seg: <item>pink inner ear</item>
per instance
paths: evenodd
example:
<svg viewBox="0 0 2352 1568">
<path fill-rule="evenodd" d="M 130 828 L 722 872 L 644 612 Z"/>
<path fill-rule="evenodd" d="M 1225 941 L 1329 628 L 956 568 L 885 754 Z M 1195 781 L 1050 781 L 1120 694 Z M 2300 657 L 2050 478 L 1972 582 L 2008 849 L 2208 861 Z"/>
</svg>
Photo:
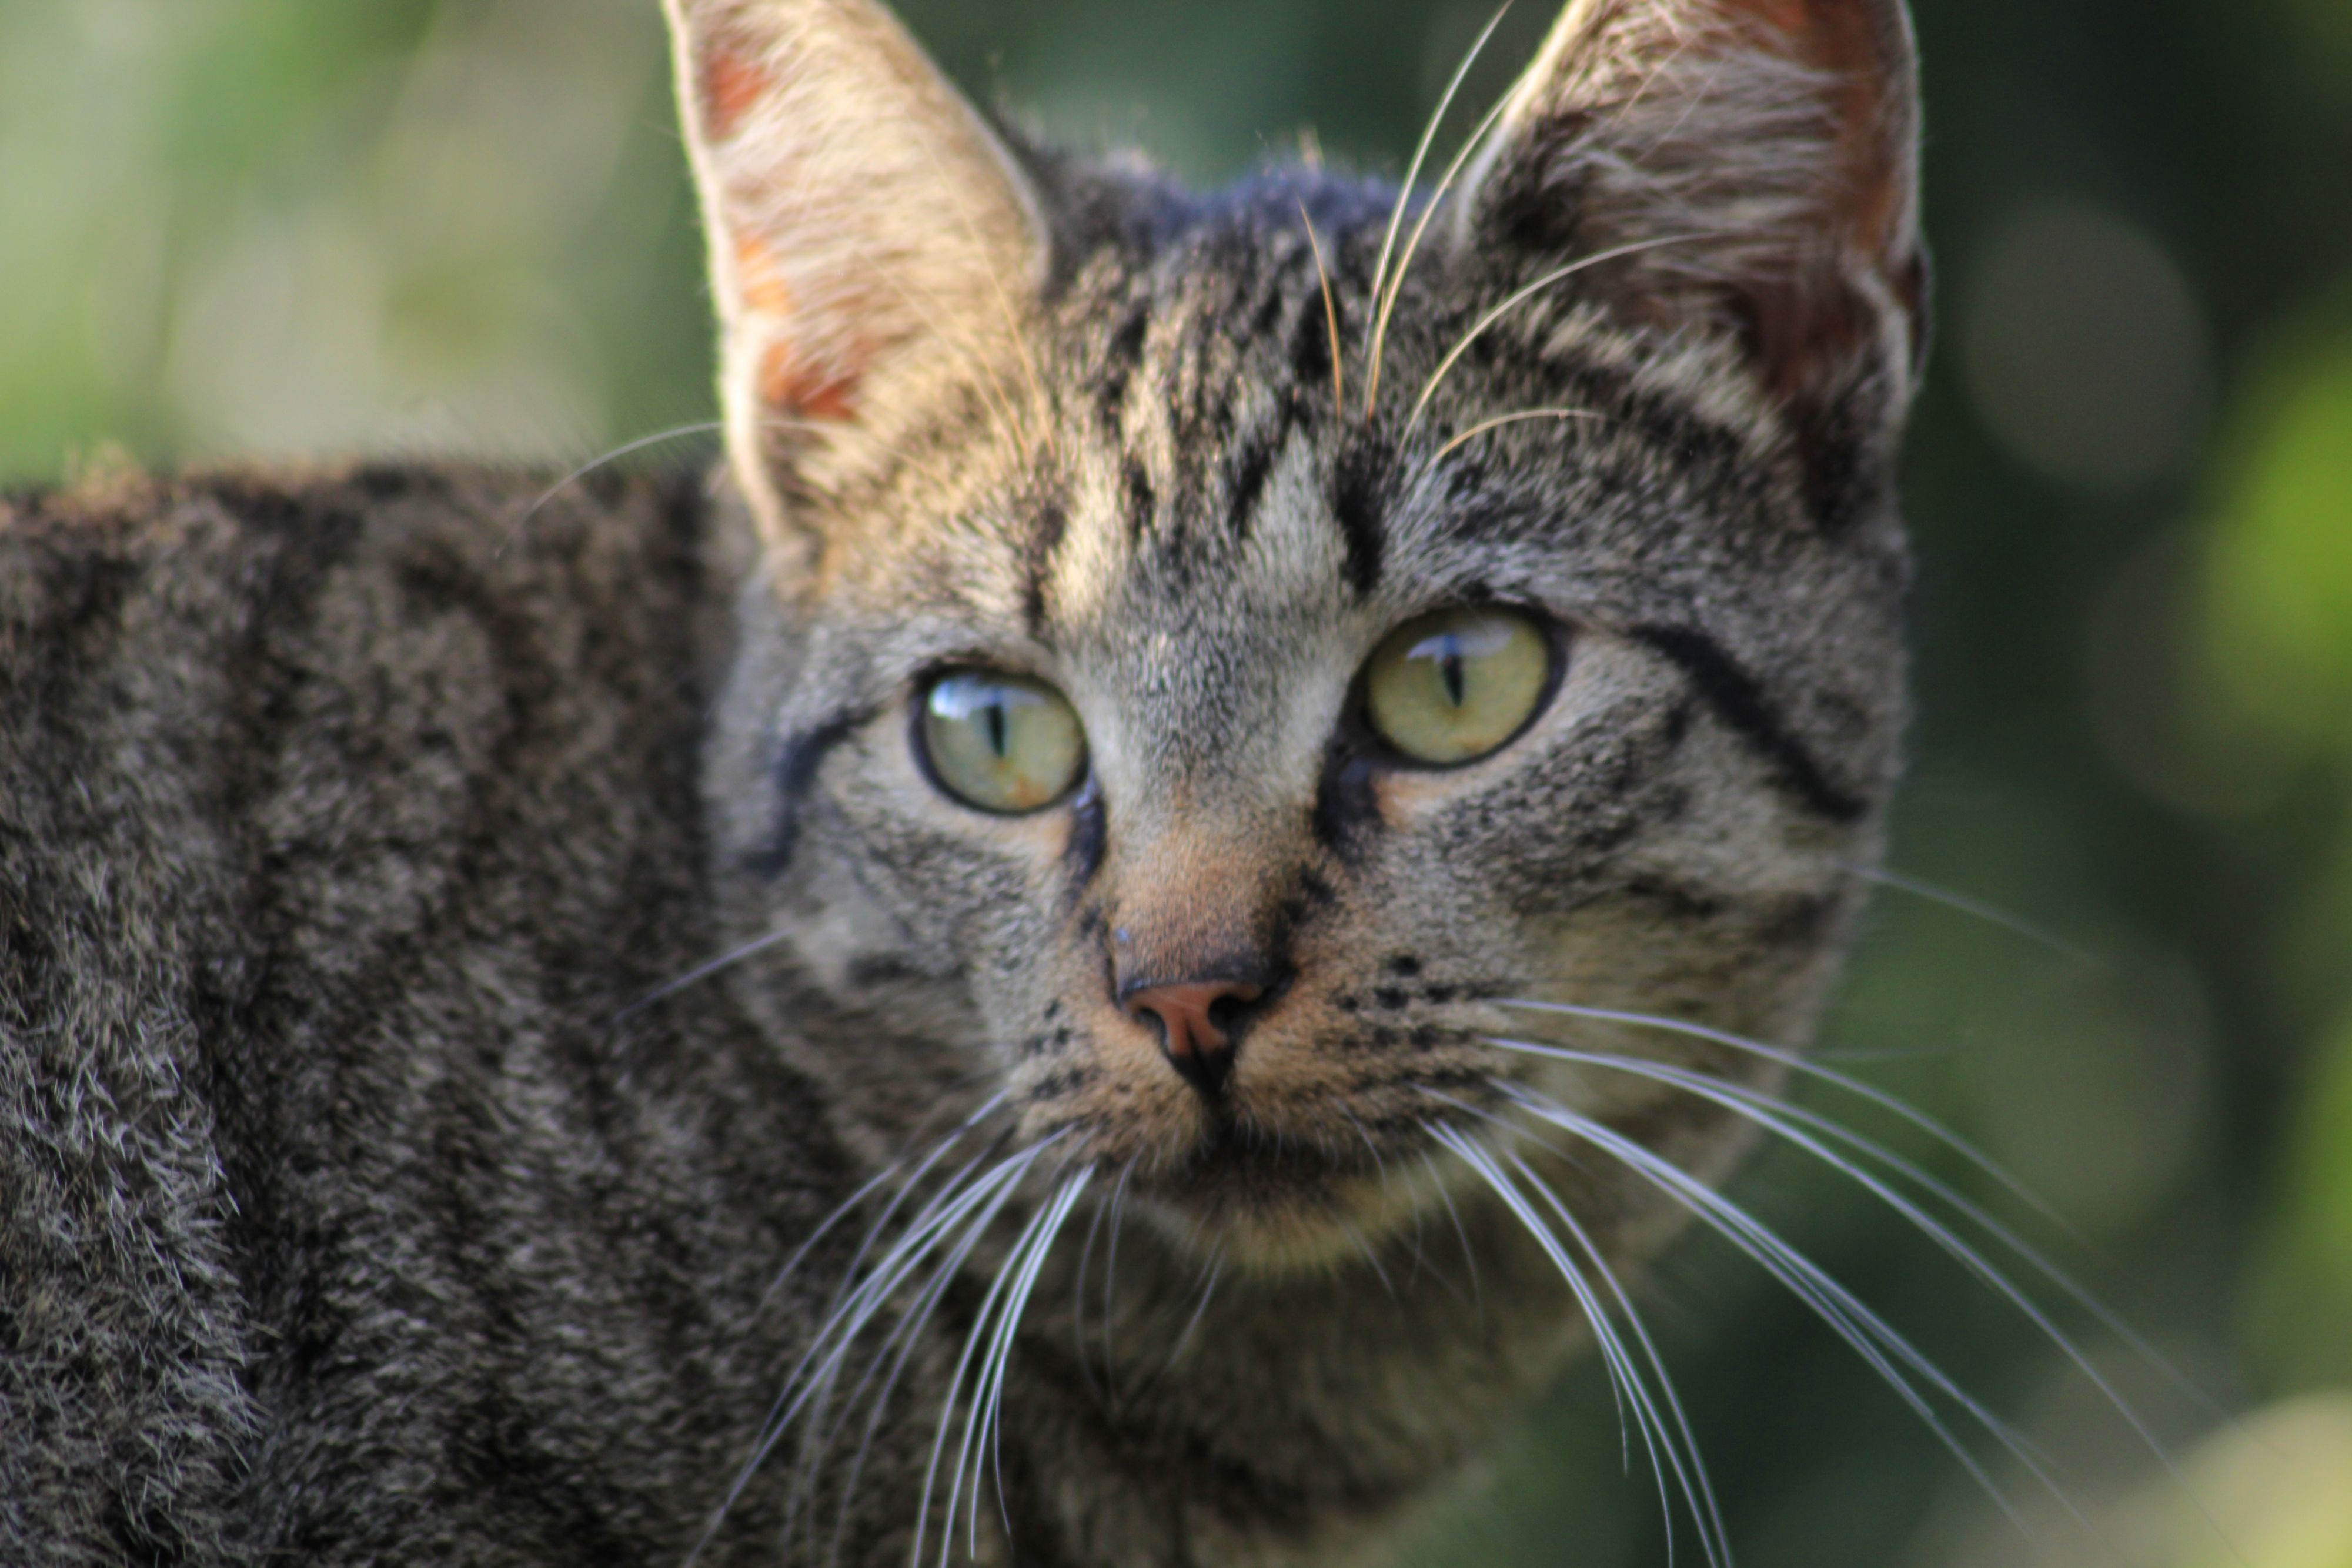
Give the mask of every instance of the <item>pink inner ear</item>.
<svg viewBox="0 0 2352 1568">
<path fill-rule="evenodd" d="M 831 375 L 802 362 L 789 341 L 772 344 L 763 356 L 759 381 L 760 394 L 764 404 L 780 412 L 812 420 L 850 423 L 856 416 L 856 397 L 859 379 L 854 371 Z"/>
<path fill-rule="evenodd" d="M 861 339 L 844 344 L 835 364 L 826 365 L 805 352 L 795 340 L 795 330 L 807 325 L 799 319 L 793 292 L 771 246 L 754 235 L 738 235 L 733 244 L 736 284 L 744 310 L 772 338 L 761 353 L 756 384 L 762 404 L 774 411 L 803 418 L 845 422 L 854 419 L 861 369 L 871 357 L 872 346 Z M 867 308 L 854 300 L 839 303 L 854 316 Z"/>
<path fill-rule="evenodd" d="M 702 57 L 700 93 L 707 138 L 715 142 L 730 139 L 747 115 L 776 88 L 772 76 L 732 49 L 719 44 L 708 49 Z"/>
<path fill-rule="evenodd" d="M 1785 39 L 1788 55 L 1803 65 L 1835 78 L 1835 105 L 1841 131 L 1840 158 L 1842 183 L 1832 214 L 1856 248 L 1874 260 L 1884 259 L 1895 242 L 1902 195 L 1902 173 L 1885 123 L 1885 45 L 1868 6 L 1834 0 L 1723 0 L 1725 12 L 1761 23 Z"/>
</svg>

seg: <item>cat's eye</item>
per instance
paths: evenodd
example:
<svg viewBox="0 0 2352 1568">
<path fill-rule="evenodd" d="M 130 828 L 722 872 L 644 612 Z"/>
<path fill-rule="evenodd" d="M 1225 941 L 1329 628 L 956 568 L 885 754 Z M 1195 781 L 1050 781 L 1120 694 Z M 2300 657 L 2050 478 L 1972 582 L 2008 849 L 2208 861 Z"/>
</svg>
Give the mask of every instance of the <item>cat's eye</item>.
<svg viewBox="0 0 2352 1568">
<path fill-rule="evenodd" d="M 1011 815 L 1037 811 L 1062 799 L 1083 777 L 1087 757 L 1083 727 L 1067 700 L 1049 685 L 1016 674 L 964 669 L 940 676 L 923 692 L 918 727 L 921 749 L 933 778 L 951 796 L 983 811 Z"/>
<path fill-rule="evenodd" d="M 1535 716 L 1552 684 L 1554 641 L 1541 623 L 1521 612 L 1463 607 L 1421 617 L 1394 631 L 1373 653 L 1364 674 L 1366 719 L 1379 737 L 1407 758 L 1437 768 L 1465 764 L 1493 753 L 1516 737 Z"/>
</svg>

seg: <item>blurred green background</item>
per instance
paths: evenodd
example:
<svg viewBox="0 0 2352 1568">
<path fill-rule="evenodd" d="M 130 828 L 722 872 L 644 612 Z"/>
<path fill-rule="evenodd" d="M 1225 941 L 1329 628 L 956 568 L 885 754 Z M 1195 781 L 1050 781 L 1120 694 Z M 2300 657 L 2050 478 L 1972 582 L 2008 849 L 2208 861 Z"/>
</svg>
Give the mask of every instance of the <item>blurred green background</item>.
<svg viewBox="0 0 2352 1568">
<path fill-rule="evenodd" d="M 1749 1568 L 2081 1562 L 2352 1568 L 2352 0 L 1918 0 L 1928 102 L 1930 227 L 1941 267 L 1939 346 L 1909 455 L 1908 506 L 1924 568 L 1916 613 L 1921 719 L 1892 863 L 2053 936 L 2053 943 L 1919 896 L 1886 893 L 1826 1044 L 1837 1061 L 1944 1119 L 2020 1175 L 2064 1223 L 2046 1224 L 1883 1117 L 1853 1115 L 2027 1228 L 2211 1401 L 2183 1396 L 2095 1319 L 2058 1314 L 2179 1458 L 2190 1497 L 2032 1326 L 1851 1184 L 1783 1152 L 1758 1160 L 1735 1189 L 2042 1446 L 2090 1531 L 1978 1441 L 2041 1545 L 2011 1530 L 1930 1432 L 1826 1329 L 1722 1245 L 1687 1244 L 1658 1270 L 1648 1301 Z M 253 454 L 479 452 L 560 464 L 709 414 L 708 335 L 695 235 L 652 0 L 0 0 L 0 480 L 51 480 L 119 445 L 152 463 Z M 1136 142 L 1202 181 L 1291 153 L 1307 125 L 1334 159 L 1394 171 L 1487 8 L 1475 0 L 908 0 L 907 18 L 968 87 L 1083 143 Z M 1588 1367 L 1549 1401 L 1475 1489 L 1429 1523 L 1417 1562 L 1628 1568 L 1666 1556 L 1649 1479 L 1624 1472 L 1606 1385 Z M 1473 84 L 1494 93 L 1549 20 L 1546 0 L 1521 0 Z"/>
</svg>

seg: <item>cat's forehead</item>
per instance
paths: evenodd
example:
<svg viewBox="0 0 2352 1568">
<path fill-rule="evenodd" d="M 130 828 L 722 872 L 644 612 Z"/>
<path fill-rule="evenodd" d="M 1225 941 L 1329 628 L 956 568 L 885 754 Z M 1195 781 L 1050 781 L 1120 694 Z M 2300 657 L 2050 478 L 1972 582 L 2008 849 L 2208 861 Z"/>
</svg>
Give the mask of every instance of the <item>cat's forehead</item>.
<svg viewBox="0 0 2352 1568">
<path fill-rule="evenodd" d="M 991 386 L 956 418 L 950 457 L 901 471 L 899 489 L 830 530 L 856 596 L 887 620 L 917 606 L 971 631 L 975 648 L 1020 643 L 1096 674 L 1107 686 L 1224 709 L 1255 682 L 1356 656 L 1402 617 L 1454 601 L 1539 598 L 1580 576 L 1625 582 L 1663 555 L 1691 559 L 1679 536 L 1757 486 L 1771 439 L 1657 353 L 1641 354 L 1606 314 L 1567 308 L 1542 316 L 1542 349 L 1451 356 L 1478 318 L 1442 256 L 1387 275 L 1392 296 L 1375 286 L 1393 198 L 1345 182 L 1295 175 L 1208 201 L 1127 188 L 1129 209 L 1085 242 L 1029 332 L 1018 382 Z M 1475 444 L 1455 439 L 1524 413 L 1583 418 L 1572 440 L 1557 421 L 1506 426 Z M 1487 333 L 1493 346 L 1523 334 L 1506 322 Z M 1442 397 L 1419 396 L 1442 371 Z"/>
</svg>

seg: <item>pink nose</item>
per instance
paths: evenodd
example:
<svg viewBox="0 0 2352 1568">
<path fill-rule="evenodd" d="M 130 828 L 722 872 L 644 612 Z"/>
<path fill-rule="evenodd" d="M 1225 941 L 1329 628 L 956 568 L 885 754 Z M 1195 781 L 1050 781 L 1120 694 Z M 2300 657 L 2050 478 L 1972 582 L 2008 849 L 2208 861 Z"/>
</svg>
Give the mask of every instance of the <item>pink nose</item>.
<svg viewBox="0 0 2352 1568">
<path fill-rule="evenodd" d="M 1159 1020 L 1162 1034 L 1162 1049 L 1173 1067 L 1205 1095 L 1216 1093 L 1231 1071 L 1233 1050 L 1225 1031 L 1212 1017 L 1212 1008 L 1223 1001 L 1246 1006 L 1265 994 L 1263 986 L 1243 981 L 1215 980 L 1157 985 L 1140 988 L 1121 998 L 1128 1014 L 1139 1019 L 1147 1013 Z"/>
</svg>

